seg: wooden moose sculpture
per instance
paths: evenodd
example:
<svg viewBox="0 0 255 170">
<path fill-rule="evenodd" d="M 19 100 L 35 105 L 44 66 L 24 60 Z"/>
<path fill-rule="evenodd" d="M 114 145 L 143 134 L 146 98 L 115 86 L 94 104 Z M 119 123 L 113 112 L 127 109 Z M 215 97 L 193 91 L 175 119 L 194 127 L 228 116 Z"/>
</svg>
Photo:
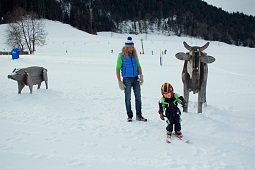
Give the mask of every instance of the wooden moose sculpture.
<svg viewBox="0 0 255 170">
<path fill-rule="evenodd" d="M 185 53 L 181 52 L 175 54 L 176 58 L 180 60 L 184 60 L 184 64 L 182 73 L 182 77 L 184 94 L 184 98 L 187 103 L 187 106 L 183 108 L 183 112 L 188 112 L 189 92 L 193 91 L 193 95 L 194 94 L 198 93 L 198 107 L 197 111 L 198 113 L 202 113 L 202 105 L 207 102 L 206 101 L 206 88 L 208 73 L 208 68 L 207 64 L 215 62 L 215 58 L 211 56 L 209 56 L 205 53 L 203 51 L 209 46 L 209 42 L 207 42 L 204 46 L 200 47 L 196 46 L 191 47 L 185 42 L 183 42 L 184 46 L 189 52 Z"/>
</svg>

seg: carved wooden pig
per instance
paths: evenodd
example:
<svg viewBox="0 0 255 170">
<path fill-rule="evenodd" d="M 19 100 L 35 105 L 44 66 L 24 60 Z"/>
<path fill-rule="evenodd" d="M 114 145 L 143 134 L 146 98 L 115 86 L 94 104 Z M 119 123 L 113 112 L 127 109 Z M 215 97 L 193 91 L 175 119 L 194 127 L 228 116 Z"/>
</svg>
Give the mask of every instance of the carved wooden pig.
<svg viewBox="0 0 255 170">
<path fill-rule="evenodd" d="M 46 87 L 47 90 L 48 88 L 48 82 L 47 69 L 43 68 L 44 67 L 32 66 L 34 67 L 29 67 L 20 69 L 16 69 L 16 67 L 10 75 L 8 75 L 8 79 L 12 79 L 17 81 L 18 83 L 18 94 L 20 94 L 25 85 L 29 86 L 30 91 L 31 95 L 33 90 L 33 85 L 39 84 L 38 85 L 38 89 L 40 88 L 41 84 L 41 82 L 45 81 Z"/>
</svg>

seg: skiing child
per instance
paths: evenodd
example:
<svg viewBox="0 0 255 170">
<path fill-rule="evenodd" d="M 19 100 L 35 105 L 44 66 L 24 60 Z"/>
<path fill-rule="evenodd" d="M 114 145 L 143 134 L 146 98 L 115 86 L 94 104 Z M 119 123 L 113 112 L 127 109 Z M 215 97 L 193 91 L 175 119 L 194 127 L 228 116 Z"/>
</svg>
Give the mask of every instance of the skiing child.
<svg viewBox="0 0 255 170">
<path fill-rule="evenodd" d="M 168 142 L 171 142 L 171 136 L 174 129 L 174 133 L 177 137 L 182 138 L 183 136 L 181 132 L 181 123 L 180 125 L 181 117 L 180 119 L 181 112 L 179 108 L 178 107 L 178 103 L 182 105 L 182 107 L 186 107 L 186 102 L 183 97 L 175 93 L 174 92 L 172 85 L 170 83 L 166 82 L 161 87 L 162 98 L 160 99 L 159 104 L 159 109 L 158 113 L 160 114 L 160 118 L 163 120 L 165 120 L 164 116 L 165 117 L 167 118 L 167 124 L 168 124 L 166 128 L 167 131 L 166 138 Z M 165 116 L 164 114 L 165 112 Z"/>
</svg>

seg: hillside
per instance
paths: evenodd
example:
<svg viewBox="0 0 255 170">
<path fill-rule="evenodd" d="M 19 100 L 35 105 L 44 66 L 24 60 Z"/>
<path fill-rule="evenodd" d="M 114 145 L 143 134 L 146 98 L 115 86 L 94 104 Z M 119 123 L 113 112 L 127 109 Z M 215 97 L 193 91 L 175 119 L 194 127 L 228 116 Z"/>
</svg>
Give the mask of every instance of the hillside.
<svg viewBox="0 0 255 170">
<path fill-rule="evenodd" d="M 9 23 L 17 19 L 12 16 L 20 16 L 15 14 L 16 8 L 22 8 L 28 12 L 34 11 L 41 18 L 58 21 L 69 24 L 74 27 L 92 34 L 96 34 L 103 31 L 109 31 L 121 33 L 144 33 L 151 34 L 151 32 L 164 34 L 166 35 L 189 36 L 206 40 L 215 41 L 219 41 L 234 45 L 255 48 L 255 16 L 247 15 L 237 12 L 229 13 L 220 8 L 208 4 L 202 0 L 159 0 L 128 0 L 109 0 L 105 1 L 101 0 L 95 0 L 91 1 L 85 0 L 80 1 L 74 0 L 66 0 L 62 1 L 56 0 L 40 0 L 40 3 L 35 0 L 2 0 L 0 3 L 0 14 L 1 18 L 0 23 Z M 245 2 L 242 3 L 247 6 Z"/>
<path fill-rule="evenodd" d="M 46 29 L 48 33 L 47 45 L 43 47 L 38 47 L 34 55 L 22 55 L 18 60 L 12 60 L 10 56 L 0 56 L 0 130 L 0 169 L 17 169 L 21 170 L 34 169 L 39 170 L 52 169 L 72 170 L 83 169 L 96 170 L 105 169 L 118 170 L 131 169 L 164 170 L 169 169 L 184 170 L 188 169 L 193 170 L 203 169 L 214 170 L 252 170 L 255 166 L 254 160 L 255 154 L 255 123 L 253 102 L 255 98 L 255 70 L 254 66 L 255 58 L 255 49 L 233 46 L 218 42 L 211 42 L 205 52 L 216 58 L 216 62 L 209 65 L 209 71 L 207 91 L 207 107 L 203 107 L 203 113 L 197 114 L 197 95 L 191 95 L 189 113 L 182 113 L 182 133 L 191 141 L 188 145 L 176 139 L 170 144 L 165 142 L 166 123 L 159 118 L 158 111 L 158 101 L 161 97 L 160 88 L 163 83 L 167 81 L 173 85 L 176 93 L 183 95 L 182 88 L 181 73 L 183 63 L 174 57 L 174 53 L 186 51 L 182 44 L 183 40 L 192 45 L 203 46 L 207 41 L 187 37 L 183 37 L 141 34 L 132 36 L 134 40 L 137 51 L 142 51 L 140 39 L 144 39 L 145 54 L 139 56 L 143 71 L 145 81 L 142 87 L 143 114 L 149 122 L 126 122 L 123 91 L 119 90 L 115 73 L 116 58 L 129 34 L 101 32 L 96 35 L 87 34 L 68 25 L 53 21 L 45 20 Z M 49 83 L 49 90 L 45 89 L 44 82 L 39 90 L 34 86 L 33 94 L 29 94 L 29 88 L 25 87 L 21 94 L 17 94 L 17 83 L 6 78 L 14 68 L 21 68 L 35 65 L 42 66 L 48 69 Z M 159 66 L 159 54 L 166 49 L 167 53 L 164 57 L 163 66 Z M 3 37 L 0 33 L 0 47 L 9 50 L 3 43 Z M 0 25 L 0 32 L 4 31 L 7 25 Z"/>
</svg>

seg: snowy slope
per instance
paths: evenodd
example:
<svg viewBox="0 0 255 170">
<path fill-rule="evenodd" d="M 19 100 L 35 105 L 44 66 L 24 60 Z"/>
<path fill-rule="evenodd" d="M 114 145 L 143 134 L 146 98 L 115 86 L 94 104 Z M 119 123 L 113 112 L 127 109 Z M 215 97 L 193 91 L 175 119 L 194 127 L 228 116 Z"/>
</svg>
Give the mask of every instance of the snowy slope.
<svg viewBox="0 0 255 170">
<path fill-rule="evenodd" d="M 191 102 L 189 108 L 189 113 L 182 113 L 182 133 L 192 141 L 189 145 L 175 139 L 171 145 L 165 142 L 165 129 L 166 123 L 159 118 L 158 111 L 158 101 L 161 97 L 160 86 L 167 81 L 173 85 L 176 93 L 183 95 L 182 88 L 181 73 L 183 63 L 175 58 L 174 54 L 178 52 L 186 52 L 181 42 L 186 41 L 189 45 L 203 46 L 207 41 L 184 37 L 169 37 L 158 35 L 132 35 L 137 51 L 141 51 L 141 38 L 144 43 L 145 54 L 139 56 L 143 70 L 145 82 L 142 88 L 143 116 L 148 118 L 148 122 L 126 122 L 123 91 L 119 90 L 115 73 L 116 59 L 128 35 L 103 32 L 96 35 L 90 35 L 64 24 L 46 20 L 45 23 L 48 34 L 46 47 L 38 47 L 34 55 L 22 56 L 17 60 L 12 60 L 10 56 L 0 56 L 0 169 L 9 169 L 26 170 L 30 169 L 43 170 L 47 169 L 56 170 L 60 169 L 65 170 L 88 169 L 96 170 L 117 169 L 133 169 L 164 170 L 168 169 L 189 170 L 207 169 L 212 170 L 218 169 L 229 170 L 251 170 L 255 168 L 254 158 L 255 154 L 255 108 L 254 104 L 255 98 L 255 49 L 232 46 L 217 42 L 210 42 L 210 46 L 204 51 L 216 58 L 216 62 L 209 65 L 209 71 L 207 91 L 207 98 L 208 106 L 203 108 L 203 114 L 196 113 L 197 107 L 197 95 L 190 94 Z M 34 85 L 33 95 L 29 93 L 29 88 L 25 87 L 21 94 L 17 94 L 17 83 L 6 78 L 14 68 L 21 68 L 35 65 L 42 66 L 48 69 L 49 83 L 49 90 L 45 89 L 44 82 L 38 91 Z M 0 25 L 0 50 L 9 50 L 3 43 L 3 35 L 6 25 Z M 160 51 L 167 49 L 167 53 L 164 57 L 163 67 L 159 65 L 159 59 Z"/>
</svg>

